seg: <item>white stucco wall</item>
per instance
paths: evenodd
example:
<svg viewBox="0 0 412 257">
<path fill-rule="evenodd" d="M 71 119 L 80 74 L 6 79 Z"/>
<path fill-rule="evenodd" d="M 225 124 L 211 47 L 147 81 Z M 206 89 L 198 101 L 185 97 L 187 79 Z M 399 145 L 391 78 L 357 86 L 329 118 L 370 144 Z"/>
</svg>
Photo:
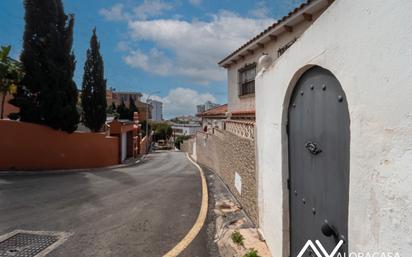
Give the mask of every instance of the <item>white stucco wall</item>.
<svg viewBox="0 0 412 257">
<path fill-rule="evenodd" d="M 372 0 L 355 1 L 351 0 L 337 0 L 315 22 L 287 52 L 270 67 L 256 77 L 256 95 L 259 180 L 260 226 L 274 257 L 288 257 L 289 240 L 288 227 L 288 193 L 285 182 L 288 173 L 287 160 L 287 138 L 284 127 L 287 116 L 288 101 L 295 82 L 303 71 L 312 65 L 318 65 L 331 71 L 337 78 L 345 91 L 349 107 L 351 124 L 350 163 L 349 239 L 349 251 L 364 251 L 399 252 L 402 257 L 412 256 L 412 24 L 412 1 L 408 0 L 382 1 Z"/>
</svg>

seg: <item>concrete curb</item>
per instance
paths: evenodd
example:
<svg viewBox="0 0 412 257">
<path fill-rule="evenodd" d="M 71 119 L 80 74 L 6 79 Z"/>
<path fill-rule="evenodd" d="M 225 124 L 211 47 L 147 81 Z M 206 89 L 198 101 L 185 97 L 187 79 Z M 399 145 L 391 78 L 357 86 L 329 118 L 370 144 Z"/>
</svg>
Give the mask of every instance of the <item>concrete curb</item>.
<svg viewBox="0 0 412 257">
<path fill-rule="evenodd" d="M 0 176 L 5 176 L 26 175 L 38 175 L 65 174 L 75 173 L 90 172 L 97 172 L 104 171 L 112 169 L 118 169 L 130 167 L 137 165 L 143 161 L 141 160 L 145 160 L 145 156 L 141 157 L 141 158 L 129 163 L 120 164 L 116 165 L 102 167 L 96 168 L 76 169 L 72 169 L 50 170 L 31 170 L 23 171 L 25 170 L 15 171 L 0 171 Z"/>
<path fill-rule="evenodd" d="M 272 257 L 263 237 L 259 233 L 258 227 L 253 223 L 248 215 L 245 211 L 236 197 L 231 191 L 218 173 L 209 167 L 199 164 L 204 169 L 213 174 L 215 186 L 219 185 L 226 193 L 214 194 L 215 201 L 214 212 L 216 216 L 214 221 L 215 227 L 215 235 L 214 242 L 217 244 L 219 251 L 221 257 L 243 257 L 250 249 L 257 249 L 259 256 L 266 257 Z M 237 245 L 232 241 L 231 236 L 234 231 L 239 231 L 244 238 L 244 245 L 242 246 Z"/>
</svg>

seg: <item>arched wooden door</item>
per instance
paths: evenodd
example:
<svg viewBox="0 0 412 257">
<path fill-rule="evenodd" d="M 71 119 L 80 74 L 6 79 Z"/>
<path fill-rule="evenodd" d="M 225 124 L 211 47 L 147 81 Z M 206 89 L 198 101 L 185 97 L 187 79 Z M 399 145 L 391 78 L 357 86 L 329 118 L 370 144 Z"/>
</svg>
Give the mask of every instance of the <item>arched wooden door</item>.
<svg viewBox="0 0 412 257">
<path fill-rule="evenodd" d="M 347 252 L 349 184 L 349 166 L 350 122 L 347 101 L 341 85 L 331 72 L 319 67 L 313 67 L 304 73 L 299 80 L 292 94 L 288 114 L 289 169 L 290 209 L 290 243 L 291 257 L 297 256 L 309 239 L 316 245 L 315 241 L 318 240 L 330 254 L 341 239 L 345 242 L 340 248 L 341 253 Z M 302 256 L 317 256 L 310 246 Z"/>
</svg>

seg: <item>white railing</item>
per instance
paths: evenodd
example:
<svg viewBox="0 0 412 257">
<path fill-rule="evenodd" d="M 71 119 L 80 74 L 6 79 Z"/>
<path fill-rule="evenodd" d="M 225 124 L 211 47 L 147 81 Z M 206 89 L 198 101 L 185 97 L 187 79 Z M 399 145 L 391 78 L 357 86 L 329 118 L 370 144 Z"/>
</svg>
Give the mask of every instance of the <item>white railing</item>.
<svg viewBox="0 0 412 257">
<path fill-rule="evenodd" d="M 253 121 L 245 121 L 227 120 L 229 121 L 225 121 L 225 130 L 235 134 L 241 137 L 247 138 L 253 140 L 254 140 L 255 122 Z"/>
</svg>

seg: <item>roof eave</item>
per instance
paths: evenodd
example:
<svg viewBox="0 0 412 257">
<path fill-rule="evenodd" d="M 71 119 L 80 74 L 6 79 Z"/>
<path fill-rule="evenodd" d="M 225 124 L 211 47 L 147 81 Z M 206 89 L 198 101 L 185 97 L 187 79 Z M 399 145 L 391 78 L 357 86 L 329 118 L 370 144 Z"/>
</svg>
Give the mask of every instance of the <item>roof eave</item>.
<svg viewBox="0 0 412 257">
<path fill-rule="evenodd" d="M 278 37 L 282 36 L 283 33 L 287 33 L 288 27 L 292 27 L 307 19 L 304 14 L 312 14 L 325 9 L 331 4 L 332 0 L 312 0 L 306 4 L 306 6 L 297 8 L 286 16 L 281 19 L 279 23 L 275 23 L 270 26 L 265 30 L 246 43 L 238 49 L 220 61 L 218 64 L 220 67 L 227 68 L 230 64 L 235 63 L 239 60 L 239 57 L 244 57 L 262 47 L 262 44 L 266 43 Z M 292 12 L 296 11 L 296 13 Z"/>
</svg>

